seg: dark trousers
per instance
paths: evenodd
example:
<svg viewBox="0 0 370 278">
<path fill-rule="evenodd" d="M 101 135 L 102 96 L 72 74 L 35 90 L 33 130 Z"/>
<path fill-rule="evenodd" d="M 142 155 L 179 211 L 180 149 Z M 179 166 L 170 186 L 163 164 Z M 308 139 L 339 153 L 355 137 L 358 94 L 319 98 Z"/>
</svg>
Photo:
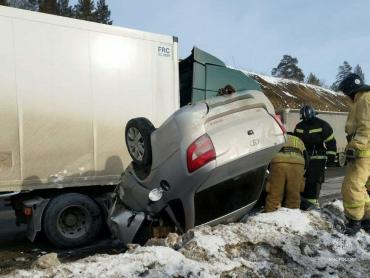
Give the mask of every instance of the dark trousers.
<svg viewBox="0 0 370 278">
<path fill-rule="evenodd" d="M 306 176 L 305 187 L 304 192 L 301 194 L 303 198 L 310 199 L 318 199 L 320 194 L 321 186 L 325 179 L 325 171 L 326 159 L 313 159 L 309 161 L 309 163 L 308 168 L 305 175 Z"/>
</svg>

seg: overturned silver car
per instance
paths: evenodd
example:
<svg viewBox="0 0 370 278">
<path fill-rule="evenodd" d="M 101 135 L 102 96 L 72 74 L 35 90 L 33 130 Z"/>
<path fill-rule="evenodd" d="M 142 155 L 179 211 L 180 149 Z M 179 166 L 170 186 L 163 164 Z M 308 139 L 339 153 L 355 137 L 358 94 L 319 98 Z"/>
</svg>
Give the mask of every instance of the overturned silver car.
<svg viewBox="0 0 370 278">
<path fill-rule="evenodd" d="M 139 118 L 129 122 L 126 128 L 126 142 L 133 161 L 123 174 L 121 184 L 117 189 L 114 203 L 110 213 L 108 223 L 113 234 L 125 244 L 135 241 L 141 243 L 154 234 L 159 235 L 161 231 L 176 231 L 183 232 L 197 225 L 206 223 L 213 224 L 238 220 L 255 204 L 262 190 L 267 166 L 273 155 L 281 148 L 285 141 L 283 128 L 274 115 L 274 110 L 271 104 L 261 91 L 249 90 L 215 97 L 193 105 L 185 106 L 175 113 L 156 130 L 147 119 Z"/>
</svg>

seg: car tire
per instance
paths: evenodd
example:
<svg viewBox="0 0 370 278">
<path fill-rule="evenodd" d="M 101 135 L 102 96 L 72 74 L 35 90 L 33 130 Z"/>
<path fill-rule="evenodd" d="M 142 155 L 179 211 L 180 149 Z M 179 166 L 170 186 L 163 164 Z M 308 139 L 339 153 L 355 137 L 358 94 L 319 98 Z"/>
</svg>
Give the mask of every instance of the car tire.
<svg viewBox="0 0 370 278">
<path fill-rule="evenodd" d="M 344 167 L 346 164 L 346 156 L 344 152 L 340 152 L 339 154 L 338 152 L 338 157 L 337 166 L 340 167 Z"/>
<path fill-rule="evenodd" d="M 130 120 L 127 124 L 125 129 L 125 133 L 126 145 L 129 153 L 134 162 L 135 166 L 142 167 L 146 167 L 150 165 L 152 161 L 151 136 L 152 133 L 155 129 L 151 122 L 145 118 L 135 118 Z"/>
<path fill-rule="evenodd" d="M 46 208 L 43 218 L 43 230 L 48 240 L 54 245 L 62 249 L 73 248 L 89 244 L 99 235 L 103 225 L 102 218 L 102 213 L 100 208 L 96 202 L 86 195 L 75 193 L 67 193 L 58 196 L 52 199 L 51 200 Z"/>
</svg>

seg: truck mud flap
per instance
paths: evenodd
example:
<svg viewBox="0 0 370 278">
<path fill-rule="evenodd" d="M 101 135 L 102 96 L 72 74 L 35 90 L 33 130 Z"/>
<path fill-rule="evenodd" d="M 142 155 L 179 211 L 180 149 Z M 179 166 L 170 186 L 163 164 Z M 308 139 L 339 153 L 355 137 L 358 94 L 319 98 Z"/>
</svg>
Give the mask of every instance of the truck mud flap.
<svg viewBox="0 0 370 278">
<path fill-rule="evenodd" d="M 109 218 L 108 216 L 107 224 L 114 237 L 115 237 L 126 245 L 127 244 L 133 241 L 133 240 L 141 225 L 145 219 L 145 212 L 135 212 L 130 210 L 118 201 L 116 200 L 111 209 L 109 213 Z"/>
<path fill-rule="evenodd" d="M 35 197 L 37 198 L 30 199 L 23 201 L 23 205 L 24 207 L 33 208 L 33 212 L 29 222 L 27 231 L 26 235 L 28 239 L 32 242 L 34 241 L 37 234 L 37 233 L 41 231 L 42 227 L 42 216 L 44 211 L 50 200 L 51 199 L 46 199 L 39 197 Z"/>
</svg>

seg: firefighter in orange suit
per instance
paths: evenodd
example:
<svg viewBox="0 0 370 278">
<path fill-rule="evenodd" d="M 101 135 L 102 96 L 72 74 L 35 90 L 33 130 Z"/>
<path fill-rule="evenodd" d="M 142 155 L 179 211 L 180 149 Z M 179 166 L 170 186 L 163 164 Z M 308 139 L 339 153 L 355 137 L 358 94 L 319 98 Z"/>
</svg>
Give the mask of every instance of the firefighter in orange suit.
<svg viewBox="0 0 370 278">
<path fill-rule="evenodd" d="M 270 164 L 270 173 L 268 177 L 266 188 L 267 195 L 266 197 L 264 211 L 267 212 L 271 212 L 277 210 L 283 202 L 284 207 L 295 209 L 300 207 L 300 194 L 304 188 L 305 155 L 305 145 L 298 137 L 288 134 L 286 143 L 282 149 L 274 156 Z"/>
<path fill-rule="evenodd" d="M 348 221 L 345 233 L 348 235 L 355 235 L 362 227 L 366 232 L 370 233 L 370 198 L 367 190 L 370 189 L 370 86 L 365 85 L 361 77 L 355 74 L 349 74 L 339 85 L 339 90 L 351 98 L 353 102 L 346 123 L 345 129 L 349 143 L 346 147 L 347 167 L 346 175 L 342 187 L 342 191 L 344 211 L 346 217 Z"/>
</svg>

